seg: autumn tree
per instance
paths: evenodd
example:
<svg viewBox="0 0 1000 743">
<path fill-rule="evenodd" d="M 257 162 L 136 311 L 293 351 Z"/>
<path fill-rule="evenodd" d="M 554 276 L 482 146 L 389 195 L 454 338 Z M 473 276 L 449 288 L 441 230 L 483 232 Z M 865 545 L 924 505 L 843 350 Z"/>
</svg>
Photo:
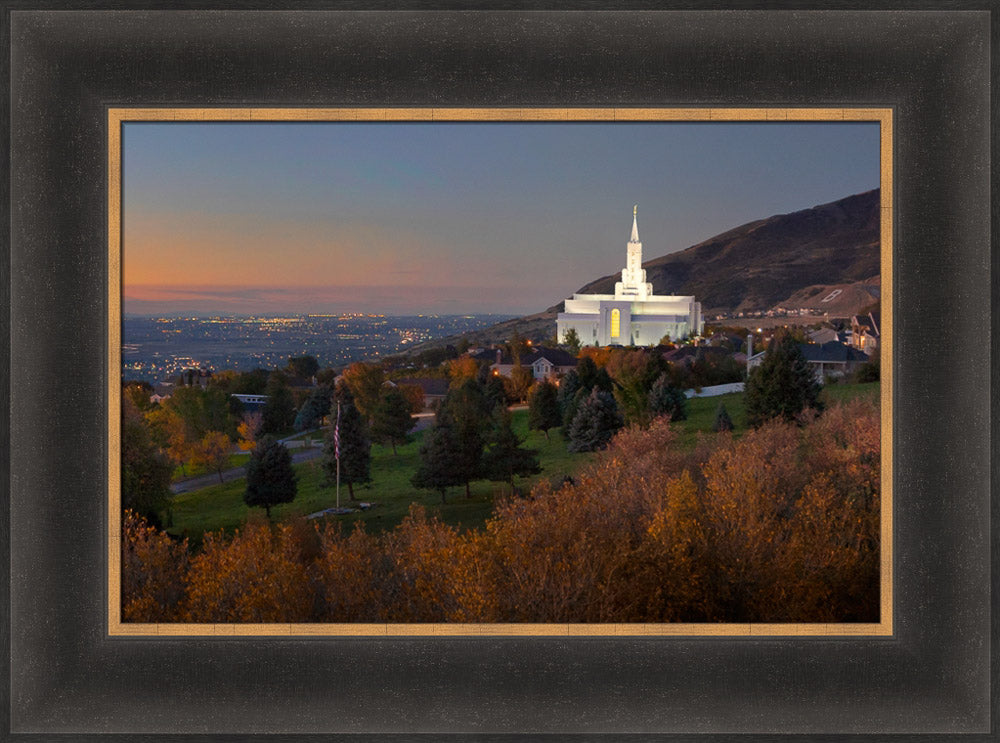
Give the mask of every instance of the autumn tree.
<svg viewBox="0 0 1000 743">
<path fill-rule="evenodd" d="M 121 500 L 123 509 L 130 509 L 157 526 L 161 523 L 159 513 L 167 506 L 170 495 L 171 463 L 154 444 L 144 419 L 129 397 L 123 396 L 122 402 L 121 447 Z"/>
<path fill-rule="evenodd" d="M 245 412 L 237 428 L 238 438 L 237 446 L 243 451 L 250 451 L 255 448 L 257 441 L 261 434 L 262 424 L 262 414 L 260 411 Z"/>
<path fill-rule="evenodd" d="M 297 494 L 297 477 L 292 467 L 291 454 L 285 446 L 270 436 L 265 436 L 251 454 L 247 467 L 246 486 L 244 501 L 248 507 L 264 507 L 268 519 L 270 519 L 270 508 L 278 504 L 292 502 Z"/>
<path fill-rule="evenodd" d="M 599 388 L 595 387 L 587 398 L 582 401 L 570 426 L 568 449 L 573 452 L 594 451 L 605 447 L 617 431 L 623 427 L 624 422 L 614 398 L 611 394 Z"/>
<path fill-rule="evenodd" d="M 371 430 L 372 440 L 382 444 L 391 444 L 395 456 L 397 447 L 407 442 L 409 433 L 418 421 L 411 415 L 410 404 L 403 393 L 398 388 L 390 387 L 383 394 L 373 413 Z"/>
<path fill-rule="evenodd" d="M 482 459 L 483 474 L 491 481 L 506 482 L 513 490 L 515 476 L 529 476 L 541 472 L 536 450 L 522 448 L 523 440 L 517 436 L 513 430 L 510 411 L 502 407 L 493 410 L 490 429 L 487 434 Z"/>
<path fill-rule="evenodd" d="M 217 473 L 220 483 L 224 482 L 222 474 L 229 462 L 229 457 L 232 447 L 229 437 L 218 431 L 209 431 L 196 446 L 191 463 Z"/>
<path fill-rule="evenodd" d="M 466 380 L 476 378 L 480 370 L 479 363 L 473 357 L 465 356 L 449 361 L 447 365 L 450 383 L 450 387 L 460 387 Z"/>
<path fill-rule="evenodd" d="M 123 514 L 121 554 L 121 617 L 124 622 L 168 622 L 178 620 L 179 606 L 185 592 L 185 577 L 188 567 L 187 541 L 177 542 L 168 535 L 154 527 L 133 510 L 127 508 Z"/>
<path fill-rule="evenodd" d="M 386 380 L 384 370 L 380 364 L 361 362 L 354 362 L 343 373 L 341 383 L 347 387 L 352 395 L 355 405 L 366 421 L 370 421 L 374 410 L 378 403 Z"/>
<path fill-rule="evenodd" d="M 356 406 L 354 396 L 346 385 L 338 386 L 336 397 L 338 409 L 331 414 L 335 417 L 335 425 L 328 430 L 323 450 L 322 467 L 325 474 L 324 485 L 335 485 L 338 477 L 338 456 L 339 458 L 339 481 L 348 486 L 350 500 L 355 500 L 353 485 L 371 482 L 371 443 L 367 424 Z"/>
<path fill-rule="evenodd" d="M 140 380 L 135 380 L 124 384 L 122 390 L 123 396 L 128 396 L 138 411 L 145 412 L 152 408 L 154 404 L 150 399 L 154 391 L 152 385 L 147 382 Z"/>
<path fill-rule="evenodd" d="M 531 368 L 517 364 L 512 368 L 509 376 L 504 378 L 504 384 L 507 397 L 517 402 L 522 402 L 526 400 L 535 381 Z"/>
<path fill-rule="evenodd" d="M 425 394 L 421 386 L 414 384 L 397 384 L 396 388 L 403 394 L 408 403 L 411 414 L 415 415 L 423 412 L 426 406 Z"/>
<path fill-rule="evenodd" d="M 787 421 L 794 421 L 803 410 L 810 408 L 818 411 L 822 410 L 822 405 L 818 398 L 821 387 L 794 337 L 787 334 L 772 340 L 761 364 L 751 371 L 746 382 L 744 399 L 748 425 L 756 427 L 773 418 L 780 418 Z"/>
<path fill-rule="evenodd" d="M 530 429 L 543 431 L 548 440 L 550 428 L 559 427 L 562 423 L 562 418 L 558 400 L 558 389 L 549 380 L 543 379 L 534 388 L 529 400 L 529 419 L 528 424 Z"/>
<path fill-rule="evenodd" d="M 315 598 L 307 572 L 297 553 L 297 547 L 289 526 L 280 525 L 272 529 L 268 524 L 249 522 L 229 540 L 222 534 L 207 534 L 200 552 L 192 558 L 187 577 L 187 591 L 183 606 L 184 619 L 189 622 L 255 623 L 276 622 L 300 622 L 308 620 L 312 615 Z"/>
</svg>

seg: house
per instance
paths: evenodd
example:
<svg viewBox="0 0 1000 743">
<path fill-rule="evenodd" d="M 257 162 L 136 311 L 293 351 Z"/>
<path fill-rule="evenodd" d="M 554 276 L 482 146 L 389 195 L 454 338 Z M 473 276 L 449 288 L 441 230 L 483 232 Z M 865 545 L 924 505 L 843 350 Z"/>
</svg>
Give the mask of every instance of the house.
<svg viewBox="0 0 1000 743">
<path fill-rule="evenodd" d="M 562 350 L 539 346 L 529 349 L 520 356 L 520 365 L 531 369 L 533 377 L 537 380 L 560 377 L 577 366 L 577 358 L 570 353 Z M 491 355 L 495 358 L 494 363 L 490 367 L 492 371 L 504 376 L 509 376 L 516 365 L 515 360 L 501 349 L 490 351 L 482 352 L 475 357 L 485 361 Z"/>
<path fill-rule="evenodd" d="M 856 315 L 851 318 L 850 340 L 852 346 L 870 355 L 877 349 L 880 341 L 880 311 L 875 310 L 865 315 Z"/>
<path fill-rule="evenodd" d="M 849 345 L 836 341 L 829 341 L 823 344 L 809 343 L 797 345 L 814 372 L 817 380 L 822 384 L 827 377 L 833 378 L 842 377 L 855 371 L 860 365 L 869 361 L 869 356 L 863 352 Z M 763 362 L 766 351 L 762 351 L 751 356 L 747 361 L 748 371 L 758 366 Z"/>
<path fill-rule="evenodd" d="M 449 380 L 444 378 L 401 378 L 386 383 L 395 386 L 411 386 L 418 387 L 423 391 L 425 408 L 431 408 L 443 401 L 448 392 L 449 384 Z"/>
<path fill-rule="evenodd" d="M 170 382 L 159 382 L 154 387 L 153 393 L 150 396 L 150 402 L 159 404 L 172 396 L 174 385 Z"/>
</svg>

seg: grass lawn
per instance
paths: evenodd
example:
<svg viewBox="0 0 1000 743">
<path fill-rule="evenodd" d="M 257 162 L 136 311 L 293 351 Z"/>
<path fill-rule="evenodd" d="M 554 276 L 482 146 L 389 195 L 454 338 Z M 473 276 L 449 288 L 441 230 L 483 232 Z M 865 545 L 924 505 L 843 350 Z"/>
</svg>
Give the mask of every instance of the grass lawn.
<svg viewBox="0 0 1000 743">
<path fill-rule="evenodd" d="M 419 462 L 419 449 L 424 433 L 417 432 L 409 444 L 399 447 L 394 457 L 390 447 L 372 446 L 372 483 L 354 488 L 357 500 L 379 504 L 371 510 L 337 518 L 343 523 L 363 522 L 368 530 L 392 529 L 404 518 L 412 502 L 420 503 L 446 523 L 466 528 L 480 528 L 491 513 L 493 497 L 506 491 L 506 484 L 478 480 L 472 484 L 470 500 L 465 498 L 464 488 L 454 487 L 447 490 L 447 504 L 442 504 L 439 492 L 415 489 L 409 481 Z M 246 481 L 242 479 L 175 496 L 172 501 L 173 525 L 167 530 L 175 534 L 186 534 L 197 542 L 203 532 L 223 529 L 231 531 L 242 524 L 253 512 L 262 514 L 261 509 L 249 509 L 242 501 Z M 594 456 L 569 453 L 558 429 L 551 431 L 548 441 L 541 432 L 527 430 L 527 409 L 513 411 L 513 424 L 516 432 L 525 439 L 525 445 L 538 450 L 542 473 L 532 478 L 517 480 L 523 492 L 540 480 L 560 480 L 566 475 L 575 473 Z M 742 392 L 715 397 L 689 399 L 687 420 L 678 423 L 681 446 L 693 446 L 699 434 L 711 435 L 718 404 L 723 403 L 734 423 L 736 436 L 747 430 Z M 294 466 L 299 476 L 297 497 L 294 502 L 272 508 L 272 519 L 280 521 L 322 510 L 336 504 L 335 488 L 321 485 L 323 474 L 319 458 Z M 828 404 L 864 395 L 879 397 L 878 382 L 866 384 L 838 384 L 824 388 L 823 399 Z M 350 505 L 347 485 L 341 485 L 341 505 Z"/>
<path fill-rule="evenodd" d="M 175 482 L 187 479 L 193 477 L 208 474 L 214 474 L 215 470 L 209 470 L 202 466 L 196 466 L 188 464 L 182 470 L 180 466 L 175 467 L 171 476 L 171 482 Z M 238 452 L 230 455 L 225 469 L 229 469 L 246 466 L 249 456 L 249 452 Z"/>
<path fill-rule="evenodd" d="M 716 411 L 720 403 L 724 404 L 734 425 L 734 436 L 740 436 L 747 428 L 744 400 L 744 393 L 739 392 L 715 397 L 695 398 L 688 399 L 688 419 L 676 424 L 681 431 L 680 440 L 681 445 L 687 447 L 693 446 L 699 433 L 709 434 L 713 432 Z M 861 384 L 835 384 L 824 386 L 820 399 L 827 405 L 868 395 L 877 401 L 880 394 L 880 383 L 874 382 Z"/>
<path fill-rule="evenodd" d="M 417 432 L 410 443 L 398 448 L 395 457 L 390 447 L 372 446 L 372 483 L 354 488 L 357 500 L 378 503 L 371 510 L 336 518 L 346 524 L 361 520 L 369 531 L 394 528 L 407 513 L 411 502 L 420 503 L 444 522 L 465 528 L 481 527 L 492 511 L 493 496 L 507 491 L 507 484 L 482 481 L 472 482 L 471 499 L 466 499 L 463 487 L 450 488 L 447 493 L 447 504 L 441 504 L 440 492 L 415 489 L 409 481 L 419 462 L 419 448 L 424 432 Z M 202 533 L 222 529 L 230 531 L 239 526 L 254 512 L 262 514 L 262 509 L 250 509 L 243 502 L 245 480 L 241 479 L 176 496 L 172 499 L 173 525 L 167 530 L 175 534 L 186 534 L 197 541 Z M 549 440 L 540 432 L 527 430 L 527 410 L 513 412 L 513 424 L 516 432 L 525 439 L 525 446 L 538 450 L 542 473 L 532 478 L 518 478 L 517 485 L 525 491 L 539 480 L 560 480 L 592 459 L 592 454 L 570 454 L 558 430 L 551 431 Z M 297 497 L 293 502 L 272 508 L 272 519 L 278 521 L 308 514 L 336 505 L 335 488 L 321 485 L 323 474 L 319 458 L 294 466 L 299 476 Z M 351 506 L 347 486 L 341 485 L 341 506 Z"/>
</svg>

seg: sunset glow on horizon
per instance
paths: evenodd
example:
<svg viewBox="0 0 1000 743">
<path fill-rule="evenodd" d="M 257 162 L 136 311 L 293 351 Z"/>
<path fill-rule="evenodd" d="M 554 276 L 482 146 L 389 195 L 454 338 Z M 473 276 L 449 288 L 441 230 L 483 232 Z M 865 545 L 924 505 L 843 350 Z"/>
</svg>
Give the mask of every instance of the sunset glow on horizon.
<svg viewBox="0 0 1000 743">
<path fill-rule="evenodd" d="M 749 221 L 814 206 L 875 188 L 879 182 L 879 129 L 876 123 L 346 123 L 126 123 L 123 128 L 123 267 L 125 312 L 137 314 L 382 311 L 396 314 L 489 312 L 523 314 L 545 310 L 593 279 L 620 271 L 636 202 L 640 234 L 649 260 L 684 248 Z"/>
</svg>

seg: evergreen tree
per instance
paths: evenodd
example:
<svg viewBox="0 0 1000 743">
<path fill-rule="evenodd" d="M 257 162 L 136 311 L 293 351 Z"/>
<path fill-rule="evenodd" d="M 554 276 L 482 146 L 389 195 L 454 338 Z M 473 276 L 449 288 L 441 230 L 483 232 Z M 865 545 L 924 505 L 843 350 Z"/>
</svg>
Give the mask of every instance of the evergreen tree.
<svg viewBox="0 0 1000 743">
<path fill-rule="evenodd" d="M 339 424 L 336 412 L 330 411 L 335 417 L 334 426 L 328 429 L 323 450 L 322 466 L 326 476 L 324 482 L 327 486 L 336 484 L 338 467 L 337 454 L 339 445 L 339 472 L 340 482 L 348 486 L 350 500 L 355 500 L 353 485 L 371 482 L 371 445 L 366 424 L 354 401 L 354 397 L 345 384 L 337 389 L 337 401 L 339 405 Z"/>
<path fill-rule="evenodd" d="M 617 431 L 623 427 L 623 420 L 613 396 L 610 393 L 595 387 L 591 392 L 580 404 L 569 430 L 569 451 L 576 452 L 594 451 L 605 447 Z"/>
<path fill-rule="evenodd" d="M 461 485 L 464 481 L 456 466 L 458 458 L 456 435 L 450 423 L 446 418 L 440 418 L 426 433 L 420 449 L 420 464 L 411 479 L 413 487 L 436 490 L 441 493 L 442 503 L 446 503 L 446 489 L 451 486 Z"/>
<path fill-rule="evenodd" d="M 408 440 L 408 434 L 418 422 L 411 414 L 410 404 L 403 392 L 394 387 L 388 387 L 373 411 L 371 434 L 374 441 L 383 444 L 391 444 L 395 456 L 397 445 L 405 444 Z"/>
<path fill-rule="evenodd" d="M 566 346 L 568 351 L 574 355 L 578 355 L 582 344 L 577 331 L 573 328 L 571 328 L 564 333 L 563 341 L 563 345 Z"/>
<path fill-rule="evenodd" d="M 671 421 L 687 420 L 687 398 L 682 390 L 672 385 L 669 377 L 665 372 L 654 383 L 649 394 L 649 407 L 651 415 L 655 417 L 666 415 L 670 416 Z"/>
<path fill-rule="evenodd" d="M 714 432 L 732 431 L 734 427 L 733 423 L 724 404 L 720 402 L 716 412 L 713 428 Z"/>
<path fill-rule="evenodd" d="M 508 400 L 504 383 L 504 378 L 498 375 L 492 374 L 485 380 L 484 387 L 484 393 L 490 408 L 503 407 L 507 406 Z"/>
<path fill-rule="evenodd" d="M 315 388 L 303 404 L 296 416 L 293 427 L 297 431 L 302 431 L 315 427 L 321 423 L 322 419 L 330 413 L 332 402 L 332 391 L 330 387 L 322 385 Z"/>
<path fill-rule="evenodd" d="M 170 495 L 170 481 L 173 467 L 170 461 L 153 443 L 147 424 L 128 396 L 122 397 L 121 456 L 121 503 L 123 509 L 131 509 L 157 526 L 161 526 L 159 512 L 168 506 Z"/>
<path fill-rule="evenodd" d="M 271 507 L 278 504 L 292 502 L 297 494 L 296 476 L 292 466 L 291 454 L 285 446 L 269 435 L 260 440 L 253 451 L 247 466 L 246 487 L 244 501 L 248 507 L 264 507 L 269 520 Z"/>
<path fill-rule="evenodd" d="M 456 474 L 466 486 L 466 497 L 471 497 L 470 485 L 471 481 L 479 478 L 481 474 L 485 427 L 489 419 L 490 408 L 481 384 L 476 379 L 468 379 L 459 387 L 449 390 L 436 419 L 446 421 L 455 434 L 455 452 L 454 469 Z"/>
<path fill-rule="evenodd" d="M 558 400 L 558 390 L 550 381 L 543 379 L 535 387 L 529 401 L 529 428 L 533 430 L 542 430 L 549 439 L 549 429 L 562 426 L 562 417 Z"/>
<path fill-rule="evenodd" d="M 571 370 L 564 375 L 560 381 L 557 398 L 560 410 L 563 429 L 565 434 L 575 414 L 576 402 L 575 396 L 580 389 L 580 380 L 576 370 Z"/>
<path fill-rule="evenodd" d="M 511 413 L 505 408 L 495 408 L 492 417 L 492 425 L 487 437 L 483 455 L 483 471 L 488 480 L 508 483 L 514 489 L 514 476 L 525 476 L 540 473 L 537 450 L 520 448 L 523 441 L 514 433 L 511 423 Z"/>
<path fill-rule="evenodd" d="M 750 371 L 745 388 L 745 406 L 748 425 L 756 427 L 771 419 L 779 417 L 792 422 L 805 408 L 822 409 L 818 396 L 821 389 L 795 338 L 788 334 L 772 340 L 761 364 Z"/>
<path fill-rule="evenodd" d="M 262 418 L 262 432 L 269 434 L 280 434 L 290 429 L 293 425 L 296 416 L 293 397 L 283 373 L 278 371 L 273 371 L 268 378 L 266 389 L 267 400 L 263 409 Z"/>
</svg>

